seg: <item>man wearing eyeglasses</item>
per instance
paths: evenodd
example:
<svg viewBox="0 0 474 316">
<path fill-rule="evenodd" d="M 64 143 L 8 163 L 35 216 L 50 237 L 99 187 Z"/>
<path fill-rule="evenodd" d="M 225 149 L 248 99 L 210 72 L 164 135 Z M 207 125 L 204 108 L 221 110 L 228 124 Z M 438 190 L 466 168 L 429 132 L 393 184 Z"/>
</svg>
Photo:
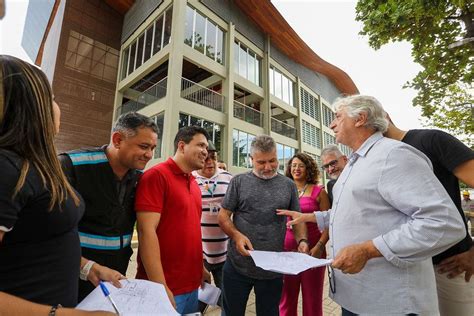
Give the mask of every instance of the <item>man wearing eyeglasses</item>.
<svg viewBox="0 0 474 316">
<path fill-rule="evenodd" d="M 342 172 L 347 162 L 347 158 L 339 149 L 336 145 L 329 145 L 323 149 L 321 154 L 322 166 L 322 170 L 326 172 L 331 179 L 327 184 L 326 187 L 330 202 L 331 206 L 333 200 L 332 189 L 337 180 L 339 176 Z"/>
<path fill-rule="evenodd" d="M 227 243 L 229 238 L 219 226 L 217 216 L 232 176 L 230 173 L 217 167 L 217 150 L 213 143 L 209 139 L 208 144 L 208 154 L 203 167 L 199 170 L 193 171 L 192 175 L 195 177 L 201 191 L 202 201 L 201 227 L 204 265 L 208 271 L 212 274 L 215 284 L 218 288 L 222 289 L 222 280 L 223 268 L 227 255 Z M 206 304 L 200 302 L 200 311 L 205 312 Z M 218 305 L 222 306 L 222 300 L 219 299 Z"/>
</svg>

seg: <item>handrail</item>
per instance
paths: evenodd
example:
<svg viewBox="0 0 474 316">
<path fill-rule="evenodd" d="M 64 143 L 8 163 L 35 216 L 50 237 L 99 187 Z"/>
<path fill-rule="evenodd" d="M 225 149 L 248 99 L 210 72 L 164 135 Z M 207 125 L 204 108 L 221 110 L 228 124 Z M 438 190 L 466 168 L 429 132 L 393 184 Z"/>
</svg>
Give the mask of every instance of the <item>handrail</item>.
<svg viewBox="0 0 474 316">
<path fill-rule="evenodd" d="M 139 94 L 136 100 L 130 100 L 121 105 L 117 109 L 116 117 L 129 112 L 134 111 L 138 111 L 143 108 L 155 102 L 160 99 L 164 98 L 166 96 L 167 88 L 167 76 Z"/>
<path fill-rule="evenodd" d="M 206 87 L 192 81 L 183 77 L 181 87 L 181 97 L 193 102 L 197 103 L 212 109 L 222 112 L 224 107 L 224 96 L 221 94 Z"/>
<path fill-rule="evenodd" d="M 293 139 L 297 139 L 296 134 L 296 128 L 277 119 L 272 117 L 271 120 L 271 130 L 275 132 L 284 136 L 286 136 Z"/>
<path fill-rule="evenodd" d="M 263 113 L 234 99 L 234 117 L 235 117 L 247 122 L 258 126 L 263 127 Z"/>
</svg>

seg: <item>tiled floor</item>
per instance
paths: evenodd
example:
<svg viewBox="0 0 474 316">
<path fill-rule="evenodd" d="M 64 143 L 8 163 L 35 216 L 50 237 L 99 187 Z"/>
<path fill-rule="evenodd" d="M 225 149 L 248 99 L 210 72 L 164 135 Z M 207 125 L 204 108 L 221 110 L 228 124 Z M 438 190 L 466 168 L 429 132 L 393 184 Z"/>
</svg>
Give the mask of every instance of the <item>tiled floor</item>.
<svg viewBox="0 0 474 316">
<path fill-rule="evenodd" d="M 328 280 L 326 276 L 324 288 L 323 303 L 323 311 L 325 316 L 338 316 L 341 314 L 339 305 L 338 305 L 328 297 Z M 136 258 L 137 252 L 135 247 L 131 263 L 129 266 L 127 273 L 127 277 L 134 278 L 136 273 Z M 246 315 L 255 315 L 255 298 L 253 292 L 252 292 L 248 301 L 246 312 Z M 220 309 L 217 307 L 212 307 L 204 314 L 207 316 L 216 316 L 220 315 Z M 302 315 L 301 296 L 300 297 L 298 308 L 298 315 Z"/>
</svg>

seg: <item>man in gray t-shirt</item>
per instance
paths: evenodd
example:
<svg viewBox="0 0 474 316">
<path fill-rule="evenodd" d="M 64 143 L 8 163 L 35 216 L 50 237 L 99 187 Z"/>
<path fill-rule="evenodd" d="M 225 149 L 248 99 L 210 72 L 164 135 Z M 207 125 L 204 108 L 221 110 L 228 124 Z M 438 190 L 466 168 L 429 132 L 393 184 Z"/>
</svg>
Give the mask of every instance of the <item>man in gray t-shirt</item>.
<svg viewBox="0 0 474 316">
<path fill-rule="evenodd" d="M 279 218 L 276 213 L 276 209 L 300 210 L 299 201 L 295 184 L 289 179 L 277 173 L 278 165 L 275 142 L 270 136 L 260 135 L 253 140 L 251 146 L 251 156 L 253 164 L 253 171 L 235 176 L 231 181 L 218 216 L 219 225 L 230 238 L 228 250 L 228 259 L 223 270 L 223 309 L 227 316 L 244 315 L 247 301 L 250 291 L 254 288 L 256 299 L 256 309 L 257 315 L 278 315 L 282 284 L 282 275 L 256 267 L 247 250 L 282 251 L 286 230 L 286 217 Z M 306 238 L 306 228 L 305 224 L 294 226 L 299 252 L 308 252 L 308 244 Z"/>
</svg>

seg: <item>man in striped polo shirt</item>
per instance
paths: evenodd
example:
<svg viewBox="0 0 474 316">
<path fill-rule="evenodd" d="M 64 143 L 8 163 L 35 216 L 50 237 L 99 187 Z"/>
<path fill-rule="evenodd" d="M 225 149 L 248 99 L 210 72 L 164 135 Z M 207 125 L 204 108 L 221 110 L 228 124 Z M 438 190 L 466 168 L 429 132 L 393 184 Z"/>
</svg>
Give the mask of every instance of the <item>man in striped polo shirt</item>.
<svg viewBox="0 0 474 316">
<path fill-rule="evenodd" d="M 196 179 L 202 194 L 202 207 L 201 226 L 204 264 L 206 268 L 213 276 L 214 281 L 217 287 L 221 289 L 222 279 L 222 270 L 226 259 L 227 251 L 227 242 L 229 237 L 222 231 L 218 224 L 217 216 L 223 199 L 232 176 L 230 173 L 217 167 L 217 151 L 212 141 L 208 141 L 208 154 L 203 168 L 199 170 L 193 171 L 193 175 Z M 206 305 L 201 305 L 201 311 L 205 310 Z M 217 304 L 221 307 L 221 298 Z"/>
</svg>

